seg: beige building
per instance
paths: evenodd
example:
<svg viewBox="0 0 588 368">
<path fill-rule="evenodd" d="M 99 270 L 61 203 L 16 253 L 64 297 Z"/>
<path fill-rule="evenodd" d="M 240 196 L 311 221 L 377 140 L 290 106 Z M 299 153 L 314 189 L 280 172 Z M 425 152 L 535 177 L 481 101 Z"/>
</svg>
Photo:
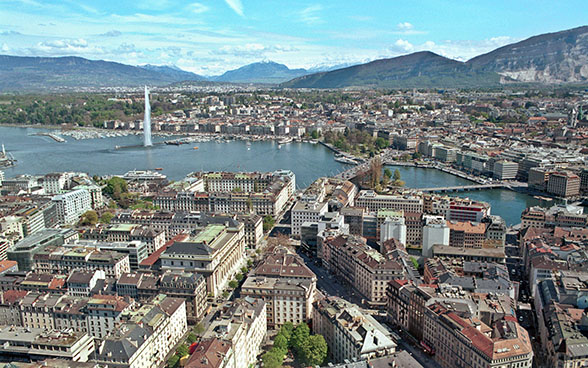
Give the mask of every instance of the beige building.
<svg viewBox="0 0 588 368">
<path fill-rule="evenodd" d="M 33 256 L 34 264 L 34 268 L 36 272 L 58 274 L 67 274 L 73 270 L 103 270 L 106 277 L 118 278 L 124 273 L 130 272 L 130 268 L 129 255 L 122 253 L 111 251 L 102 251 L 94 248 L 86 247 L 77 247 L 73 248 L 65 247 L 56 247 L 52 246 L 46 248 Z"/>
<path fill-rule="evenodd" d="M 395 195 L 382 195 L 370 190 L 361 190 L 355 201 L 355 207 L 361 207 L 368 208 L 369 211 L 378 211 L 382 209 L 410 212 L 423 212 L 423 200 L 421 196 Z"/>
<path fill-rule="evenodd" d="M 30 328 L 7 326 L 2 326 L 0 329 L 0 354 L 4 360 L 13 361 L 32 360 L 34 361 L 51 358 L 58 358 L 78 362 L 87 362 L 91 357 L 94 351 L 94 340 L 87 333 L 81 332 L 61 331 L 52 329 L 36 328 Z"/>
<path fill-rule="evenodd" d="M 358 360 L 371 359 L 389 355 L 395 352 L 396 346 L 388 331 L 370 315 L 364 312 L 356 305 L 335 297 L 330 297 L 316 302 L 313 313 L 313 332 L 324 336 L 327 343 L 330 357 L 334 362 L 339 363 L 348 360 Z"/>
<path fill-rule="evenodd" d="M 247 368 L 253 365 L 257 362 L 257 357 L 261 352 L 261 346 L 267 332 L 266 304 L 263 300 L 250 298 L 246 298 L 238 299 L 228 304 L 224 309 L 220 318 L 213 321 L 203 336 L 204 339 L 210 339 L 215 338 L 225 341 L 231 345 L 233 353 L 232 362 L 227 362 L 227 366 L 233 368 Z"/>
<path fill-rule="evenodd" d="M 184 241 L 176 242 L 166 249 L 160 256 L 163 270 L 180 270 L 199 273 L 206 278 L 206 292 L 218 296 L 243 264 L 245 255 L 244 224 L 239 224 L 234 227 L 229 227 L 218 225 L 209 225 L 202 229 L 196 231 Z"/>
<path fill-rule="evenodd" d="M 568 172 L 555 172 L 550 175 L 548 180 L 547 187 L 547 192 L 559 197 L 572 197 L 579 196 L 580 192 L 580 178 L 575 174 Z"/>
<path fill-rule="evenodd" d="M 319 249 L 319 256 L 323 262 L 323 266 L 347 283 L 353 286 L 366 301 L 370 305 L 374 307 L 383 307 L 386 303 L 386 290 L 388 282 L 394 279 L 404 278 L 408 277 L 403 266 L 401 257 L 393 255 L 384 255 L 366 244 L 365 239 L 353 235 L 347 236 L 341 235 L 334 237 L 329 237 L 322 243 Z"/>
<path fill-rule="evenodd" d="M 142 305 L 138 308 L 126 311 L 121 318 L 122 323 L 99 344 L 94 360 L 99 364 L 111 367 L 126 368 L 158 367 L 163 366 L 168 355 L 175 347 L 187 331 L 185 300 L 177 298 L 171 298 L 159 293 L 149 304 Z"/>
<path fill-rule="evenodd" d="M 316 289 L 316 275 L 305 265 L 303 260 L 298 255 L 289 253 L 284 247 L 276 250 L 265 259 L 247 278 L 241 288 L 241 295 L 264 300 L 267 306 L 267 328 L 279 328 L 286 322 L 291 322 L 296 325 L 310 320 L 312 316 L 312 305 L 314 301 Z"/>
</svg>

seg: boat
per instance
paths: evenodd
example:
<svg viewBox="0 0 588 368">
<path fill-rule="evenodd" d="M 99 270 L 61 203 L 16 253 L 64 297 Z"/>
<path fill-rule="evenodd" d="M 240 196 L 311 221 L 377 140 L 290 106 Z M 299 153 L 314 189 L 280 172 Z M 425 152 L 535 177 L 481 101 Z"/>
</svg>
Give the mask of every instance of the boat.
<svg viewBox="0 0 588 368">
<path fill-rule="evenodd" d="M 280 149 L 281 149 L 282 145 L 280 144 L 278 144 L 277 148 Z"/>
<path fill-rule="evenodd" d="M 164 169 L 160 167 L 159 167 L 154 169 L 157 171 L 160 171 Z"/>
<path fill-rule="evenodd" d="M 544 197 L 540 196 L 534 196 L 533 198 L 544 201 L 548 201 L 548 202 L 553 200 L 553 198 Z"/>
<path fill-rule="evenodd" d="M 200 147 L 196 146 L 192 148 L 194 149 L 195 150 L 196 150 Z"/>
</svg>

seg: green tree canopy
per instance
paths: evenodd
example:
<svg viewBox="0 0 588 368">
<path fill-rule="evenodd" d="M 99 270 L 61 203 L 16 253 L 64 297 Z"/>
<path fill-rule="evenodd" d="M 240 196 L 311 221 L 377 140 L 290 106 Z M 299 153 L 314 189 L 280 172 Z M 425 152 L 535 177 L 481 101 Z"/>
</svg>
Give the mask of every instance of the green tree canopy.
<svg viewBox="0 0 588 368">
<path fill-rule="evenodd" d="M 182 357 L 188 355 L 189 351 L 189 349 L 187 345 L 183 344 L 176 349 L 176 354 L 180 357 Z"/>
<path fill-rule="evenodd" d="M 104 212 L 100 218 L 100 222 L 104 224 L 109 224 L 114 216 L 114 214 L 110 212 Z"/>
<path fill-rule="evenodd" d="M 290 344 L 294 350 L 299 354 L 301 350 L 305 341 L 309 338 L 310 334 L 310 329 L 306 323 L 300 323 L 294 330 L 290 340 Z"/>
<path fill-rule="evenodd" d="M 273 228 L 273 227 L 275 223 L 275 219 L 270 215 L 266 215 L 263 219 L 263 228 L 264 232 L 266 232 Z"/>
<path fill-rule="evenodd" d="M 287 340 L 290 340 L 293 332 L 294 330 L 294 326 L 292 322 L 288 321 L 283 324 L 279 332 L 285 336 Z"/>
<path fill-rule="evenodd" d="M 389 180 L 392 176 L 392 170 L 391 172 L 390 168 L 385 168 L 384 171 L 384 177 L 388 178 Z"/>
<path fill-rule="evenodd" d="M 299 355 L 300 360 L 307 366 L 321 366 L 324 362 L 327 356 L 328 347 L 324 338 L 322 335 L 315 335 L 310 336 L 306 339 L 301 347 Z"/>
<path fill-rule="evenodd" d="M 401 175 L 399 170 L 397 169 L 395 169 L 393 176 L 393 180 L 396 181 L 401 180 Z"/>
<path fill-rule="evenodd" d="M 277 351 L 272 350 L 272 351 L 267 352 L 262 356 L 262 360 L 264 368 L 278 368 L 282 366 L 284 358 L 284 355 Z"/>
<path fill-rule="evenodd" d="M 92 210 L 86 212 L 81 216 L 80 221 L 80 225 L 94 225 L 99 222 L 98 221 L 98 216 L 96 212 Z"/>
<path fill-rule="evenodd" d="M 288 346 L 288 341 L 286 337 L 281 333 L 278 333 L 274 339 L 274 348 L 276 348 L 283 352 L 284 355 L 287 352 Z"/>
<path fill-rule="evenodd" d="M 106 186 L 103 190 L 103 194 L 104 193 L 110 196 L 115 199 L 120 199 L 123 193 L 128 193 L 128 187 L 127 183 L 124 179 L 115 176 L 106 181 Z"/>
</svg>

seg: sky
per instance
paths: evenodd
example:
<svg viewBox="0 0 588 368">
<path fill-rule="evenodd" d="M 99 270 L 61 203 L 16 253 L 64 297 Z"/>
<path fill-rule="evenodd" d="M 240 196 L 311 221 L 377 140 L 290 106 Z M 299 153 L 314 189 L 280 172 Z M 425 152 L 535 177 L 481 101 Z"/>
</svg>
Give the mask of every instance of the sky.
<svg viewBox="0 0 588 368">
<path fill-rule="evenodd" d="M 588 24 L 588 8 L 585 0 L 340 0 L 327 1 L 267 0 L 207 0 L 191 1 L 169 0 L 102 0 L 94 1 L 72 0 L 0 0 L 0 54 L 22 56 L 75 56 L 119 62 L 134 65 L 171 65 L 206 76 L 215 75 L 254 62 L 270 60 L 284 64 L 291 68 L 307 68 L 354 64 L 426 50 L 451 58 L 464 61 L 504 45 L 539 34 L 563 30 Z"/>
</svg>

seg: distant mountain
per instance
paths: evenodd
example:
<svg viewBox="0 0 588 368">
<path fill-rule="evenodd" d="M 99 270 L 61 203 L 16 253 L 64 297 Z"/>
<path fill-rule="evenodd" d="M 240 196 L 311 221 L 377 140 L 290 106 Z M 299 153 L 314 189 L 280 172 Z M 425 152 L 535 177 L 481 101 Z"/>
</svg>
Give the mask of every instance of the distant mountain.
<svg viewBox="0 0 588 368">
<path fill-rule="evenodd" d="M 39 91 L 107 87 L 153 85 L 165 85 L 175 82 L 185 80 L 179 74 L 173 75 L 169 73 L 132 66 L 119 63 L 96 60 L 90 60 L 78 57 L 24 57 L 0 55 L 0 91 Z"/>
<path fill-rule="evenodd" d="M 161 66 L 146 64 L 138 67 L 148 70 L 153 71 L 170 76 L 178 81 L 204 81 L 208 78 L 196 74 L 191 72 L 185 71 L 181 69 L 176 66 Z"/>
<path fill-rule="evenodd" d="M 446 58 L 431 52 L 425 51 L 388 59 L 383 59 L 332 71 L 303 76 L 282 84 L 283 87 L 298 88 L 337 88 L 355 86 L 381 88 L 427 88 L 483 87 L 499 85 L 500 76 L 494 72 L 474 71 L 464 63 Z"/>
<path fill-rule="evenodd" d="M 264 83 L 275 84 L 287 81 L 309 73 L 304 69 L 290 69 L 285 65 L 270 61 L 266 61 L 262 62 L 258 62 L 246 65 L 237 69 L 228 71 L 219 76 L 211 77 L 209 80 L 221 82 L 246 83 Z"/>
<path fill-rule="evenodd" d="M 466 63 L 476 70 L 496 72 L 520 82 L 560 83 L 579 82 L 588 82 L 588 25 L 564 31 L 544 34 L 532 37 L 523 41 L 502 47 L 483 55 L 477 56 Z"/>
</svg>

